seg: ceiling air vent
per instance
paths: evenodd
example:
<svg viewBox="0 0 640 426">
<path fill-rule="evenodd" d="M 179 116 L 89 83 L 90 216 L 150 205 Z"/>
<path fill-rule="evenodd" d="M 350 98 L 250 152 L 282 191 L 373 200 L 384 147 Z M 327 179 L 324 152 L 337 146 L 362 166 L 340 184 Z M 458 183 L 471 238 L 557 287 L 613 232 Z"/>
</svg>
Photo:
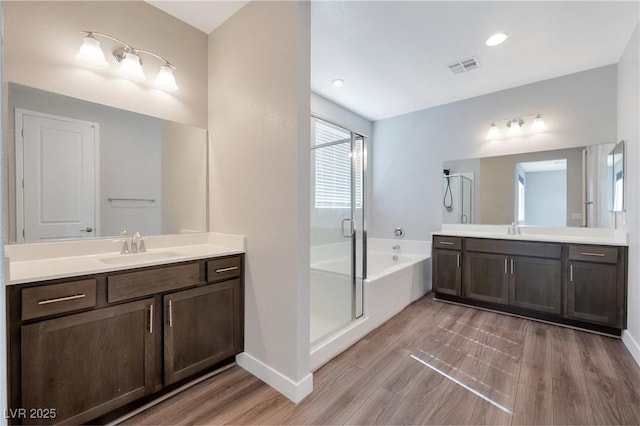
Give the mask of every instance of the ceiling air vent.
<svg viewBox="0 0 640 426">
<path fill-rule="evenodd" d="M 478 61 L 476 57 L 471 57 L 449 64 L 448 66 L 452 73 L 456 74 L 464 72 L 469 71 L 478 67 Z"/>
</svg>

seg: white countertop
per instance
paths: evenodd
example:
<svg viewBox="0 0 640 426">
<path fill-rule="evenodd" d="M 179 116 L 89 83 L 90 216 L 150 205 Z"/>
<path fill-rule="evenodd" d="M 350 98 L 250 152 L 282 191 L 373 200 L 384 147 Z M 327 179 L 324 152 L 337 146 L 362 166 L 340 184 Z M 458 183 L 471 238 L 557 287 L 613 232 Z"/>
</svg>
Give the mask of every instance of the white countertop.
<svg viewBox="0 0 640 426">
<path fill-rule="evenodd" d="M 524 226 L 520 226 L 521 234 L 512 235 L 507 233 L 508 225 L 467 225 L 443 224 L 441 230 L 431 233 L 434 235 L 466 237 L 528 241 L 554 242 L 565 243 L 627 246 L 627 233 L 620 230 L 600 228 L 555 228 Z"/>
<path fill-rule="evenodd" d="M 9 278 L 5 284 L 10 285 L 130 269 L 149 266 L 155 266 L 205 258 L 245 253 L 245 237 L 211 233 L 201 233 L 170 236 L 145 237 L 146 253 L 118 254 L 123 240 L 118 238 L 67 242 L 23 244 L 6 246 L 5 251 L 7 255 L 5 270 Z"/>
</svg>

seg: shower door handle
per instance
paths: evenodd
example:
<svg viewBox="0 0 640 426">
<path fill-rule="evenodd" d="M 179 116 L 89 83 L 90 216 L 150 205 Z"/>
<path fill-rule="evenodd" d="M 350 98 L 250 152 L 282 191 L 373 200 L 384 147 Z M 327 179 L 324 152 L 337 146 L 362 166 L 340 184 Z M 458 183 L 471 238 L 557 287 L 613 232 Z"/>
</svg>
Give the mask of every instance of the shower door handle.
<svg viewBox="0 0 640 426">
<path fill-rule="evenodd" d="M 353 236 L 354 230 L 354 223 L 353 219 L 349 218 L 344 218 L 346 219 L 343 219 L 341 224 L 342 230 L 342 236 L 346 238 L 349 238 Z M 349 228 L 348 233 L 345 233 L 345 223 L 348 222 L 349 224 Z"/>
</svg>

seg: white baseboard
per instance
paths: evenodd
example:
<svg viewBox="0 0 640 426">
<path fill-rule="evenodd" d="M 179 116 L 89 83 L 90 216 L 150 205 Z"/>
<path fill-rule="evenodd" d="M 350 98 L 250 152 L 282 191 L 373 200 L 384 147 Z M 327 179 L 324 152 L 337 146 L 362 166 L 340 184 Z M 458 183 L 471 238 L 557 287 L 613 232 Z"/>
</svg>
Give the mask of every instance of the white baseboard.
<svg viewBox="0 0 640 426">
<path fill-rule="evenodd" d="M 625 345 L 638 365 L 640 366 L 640 346 L 636 340 L 633 337 L 627 330 L 623 330 L 622 335 L 622 340 Z"/>
<path fill-rule="evenodd" d="M 298 403 L 313 391 L 313 376 L 310 372 L 301 380 L 296 383 L 281 373 L 245 352 L 236 355 L 236 363 L 244 369 L 275 389 L 293 402 Z"/>
</svg>

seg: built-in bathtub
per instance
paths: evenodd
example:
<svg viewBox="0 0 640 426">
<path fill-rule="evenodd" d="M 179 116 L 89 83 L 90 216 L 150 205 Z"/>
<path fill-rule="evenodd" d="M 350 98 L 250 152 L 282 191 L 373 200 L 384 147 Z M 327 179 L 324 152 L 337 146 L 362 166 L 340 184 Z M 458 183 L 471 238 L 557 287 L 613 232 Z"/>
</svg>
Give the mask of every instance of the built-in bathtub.
<svg viewBox="0 0 640 426">
<path fill-rule="evenodd" d="M 311 294 L 312 330 L 322 329 L 317 322 L 328 323 L 326 336 L 319 332 L 312 336 L 311 361 L 311 369 L 315 370 L 402 310 L 408 305 L 431 290 L 431 242 L 370 238 L 367 242 L 367 277 L 363 283 L 363 316 L 357 320 L 351 321 L 351 297 L 352 287 L 349 257 L 345 255 L 336 255 L 336 253 L 348 253 L 341 243 L 311 248 Z M 392 248 L 397 245 L 401 246 L 396 251 Z"/>
</svg>

